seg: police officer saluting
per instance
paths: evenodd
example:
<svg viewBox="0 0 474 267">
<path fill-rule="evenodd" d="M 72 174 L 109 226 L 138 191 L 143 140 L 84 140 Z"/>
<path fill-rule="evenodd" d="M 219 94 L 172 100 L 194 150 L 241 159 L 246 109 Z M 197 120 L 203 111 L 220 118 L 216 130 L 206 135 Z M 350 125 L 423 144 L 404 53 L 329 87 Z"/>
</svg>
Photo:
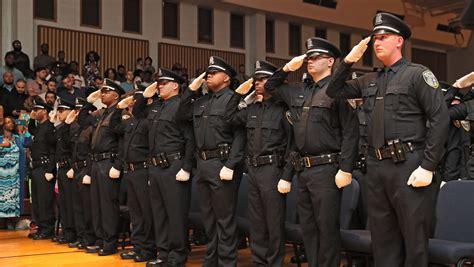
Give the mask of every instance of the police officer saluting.
<svg viewBox="0 0 474 267">
<path fill-rule="evenodd" d="M 224 117 L 226 107 L 234 93 L 231 88 L 232 79 L 236 74 L 235 70 L 222 59 L 212 55 L 206 72 L 202 74 L 191 83 L 182 96 L 181 102 L 185 110 L 192 108 L 192 116 L 197 153 L 197 185 L 200 196 L 201 213 L 207 237 L 209 238 L 204 266 L 237 266 L 237 247 L 235 211 L 237 200 L 237 194 L 242 174 L 241 165 L 244 153 L 245 134 L 242 128 L 236 127 L 227 122 Z M 191 103 L 191 99 L 196 96 L 196 92 L 201 86 L 205 80 L 210 92 Z"/>
<path fill-rule="evenodd" d="M 95 246 L 88 246 L 86 251 L 91 253 L 98 252 L 99 256 L 111 255 L 117 252 L 118 229 L 119 219 L 119 197 L 120 179 L 122 163 L 118 156 L 120 139 L 122 135 L 121 124 L 121 110 L 116 108 L 120 96 L 125 93 L 123 89 L 113 81 L 106 79 L 104 84 L 100 90 L 93 93 L 88 97 L 88 103 L 94 103 L 100 93 L 101 102 L 108 107 L 101 112 L 93 134 L 91 142 L 92 153 L 91 188 L 91 201 L 93 222 L 95 233 L 99 240 L 97 241 Z"/>
<path fill-rule="evenodd" d="M 344 81 L 352 65 L 361 58 L 366 49 L 371 37 L 366 38 L 353 48 L 336 71 L 328 85 L 327 95 L 337 98 L 351 98 L 364 97 L 363 109 L 368 115 L 368 134 L 367 191 L 369 219 L 373 245 L 375 266 L 428 266 L 428 241 L 433 225 L 433 216 L 437 187 L 433 180 L 433 173 L 442 157 L 448 129 L 449 117 L 437 79 L 426 67 L 406 61 L 402 56 L 402 47 L 406 39 L 410 37 L 411 31 L 407 24 L 397 17 L 387 13 L 378 13 L 373 20 L 374 28 L 372 34 L 376 56 L 384 65 L 384 69 L 349 81 Z"/>
<path fill-rule="evenodd" d="M 30 166 L 32 170 L 31 174 L 32 182 L 31 192 L 33 209 L 35 219 L 38 226 L 38 231 L 33 237 L 34 240 L 45 239 L 51 239 L 54 235 L 54 225 L 55 221 L 54 208 L 54 188 L 55 182 L 53 173 L 55 172 L 55 147 L 56 145 L 54 124 L 49 121 L 49 112 L 52 111 L 52 107 L 44 102 L 40 97 L 35 99 L 33 110 L 30 115 L 30 120 L 28 128 L 33 137 L 33 141 L 30 147 L 31 153 L 31 159 Z"/>
<path fill-rule="evenodd" d="M 279 180 L 291 181 L 293 174 L 293 168 L 290 162 L 286 162 L 290 148 L 291 132 L 291 127 L 285 116 L 287 108 L 283 102 L 275 100 L 264 88 L 267 79 L 278 69 L 270 63 L 262 60 L 256 62 L 253 78 L 249 79 L 236 89 L 236 93 L 232 97 L 227 107 L 226 114 L 226 119 L 236 126 L 246 127 L 247 140 L 246 153 L 246 162 L 249 173 L 248 212 L 250 224 L 250 244 L 253 262 L 259 266 L 282 266 L 285 253 L 284 247 L 285 243 L 284 231 L 285 213 L 285 195 L 278 192 L 277 187 Z M 238 106 L 243 94 L 247 94 L 253 84 L 256 90 L 244 99 L 250 103 L 248 107 L 238 110 Z"/>
<path fill-rule="evenodd" d="M 339 49 L 327 40 L 320 38 L 311 38 L 306 41 L 307 50 L 305 55 L 294 58 L 281 69 L 277 70 L 265 84 L 265 90 L 269 92 L 276 98 L 285 101 L 290 109 L 294 132 L 294 136 L 297 153 L 292 153 L 290 157 L 296 170 L 300 171 L 298 178 L 298 210 L 305 248 L 309 266 L 338 266 L 340 259 L 340 225 L 339 221 L 341 196 L 341 188 L 351 184 L 353 165 L 357 156 L 358 136 L 358 125 L 356 115 L 348 103 L 344 100 L 334 100 L 327 96 L 326 89 L 331 76 L 333 64 L 340 55 Z M 307 57 L 307 70 L 313 81 L 302 85 L 291 85 L 284 82 L 290 72 L 300 68 Z M 283 180 L 278 186 L 280 192 L 289 192 L 290 184 Z"/>
</svg>

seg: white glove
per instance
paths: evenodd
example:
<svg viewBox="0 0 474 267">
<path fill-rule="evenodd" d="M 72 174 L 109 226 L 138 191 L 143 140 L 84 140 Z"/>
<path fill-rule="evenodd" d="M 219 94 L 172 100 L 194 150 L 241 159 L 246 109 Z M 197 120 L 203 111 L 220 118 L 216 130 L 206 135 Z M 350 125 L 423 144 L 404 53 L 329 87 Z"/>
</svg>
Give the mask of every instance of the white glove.
<svg viewBox="0 0 474 267">
<path fill-rule="evenodd" d="M 116 179 L 120 177 L 120 171 L 116 169 L 113 167 L 111 167 L 109 171 L 109 177 L 113 179 Z"/>
<path fill-rule="evenodd" d="M 47 181 L 51 181 L 54 177 L 52 173 L 45 173 L 45 175 L 44 176 Z"/>
<path fill-rule="evenodd" d="M 150 98 L 157 93 L 158 89 L 157 82 L 155 82 L 151 84 L 144 90 L 143 95 L 146 98 Z"/>
<path fill-rule="evenodd" d="M 91 184 L 91 177 L 88 175 L 84 175 L 82 182 L 82 184 L 87 184 L 87 185 Z"/>
<path fill-rule="evenodd" d="M 253 78 L 251 78 L 241 84 L 235 91 L 237 93 L 241 95 L 243 95 L 247 94 L 253 85 Z"/>
<path fill-rule="evenodd" d="M 74 110 L 70 112 L 69 113 L 66 118 L 65 123 L 68 124 L 72 124 L 76 119 L 79 113 L 78 111 Z"/>
<path fill-rule="evenodd" d="M 279 192 L 283 194 L 286 194 L 290 192 L 291 190 L 291 182 L 285 181 L 287 180 L 280 179 L 277 186 Z"/>
<path fill-rule="evenodd" d="M 96 101 L 100 99 L 101 95 L 101 90 L 99 89 L 89 95 L 87 98 L 87 102 L 91 103 L 92 104 L 96 102 Z"/>
<path fill-rule="evenodd" d="M 415 170 L 413 171 L 408 180 L 407 185 L 415 187 L 424 187 L 430 185 L 432 181 L 433 173 L 433 172 L 424 169 L 420 166 Z"/>
<path fill-rule="evenodd" d="M 352 178 L 352 173 L 341 171 L 343 170 L 338 170 L 338 171 L 335 177 L 335 182 L 338 188 L 342 188 L 350 184 L 351 184 Z"/>
<path fill-rule="evenodd" d="M 66 174 L 69 179 L 73 179 L 74 177 L 74 171 L 71 167 L 71 170 L 70 168 Z"/>
<path fill-rule="evenodd" d="M 54 109 L 53 110 L 49 112 L 49 121 L 54 124 L 56 123 L 57 119 L 57 111 L 58 110 Z"/>
<path fill-rule="evenodd" d="M 176 180 L 179 181 L 188 181 L 190 177 L 190 173 L 182 169 L 180 169 L 180 170 L 176 175 Z"/>
<path fill-rule="evenodd" d="M 133 96 L 128 96 L 130 97 L 127 97 L 120 101 L 117 105 L 118 108 L 120 109 L 124 109 L 130 106 L 133 102 Z"/>
<path fill-rule="evenodd" d="M 228 168 L 224 166 L 221 170 L 219 175 L 221 180 L 225 180 L 229 181 L 233 179 L 233 170 Z"/>
<path fill-rule="evenodd" d="M 471 86 L 473 83 L 474 85 L 474 72 L 472 72 L 464 76 L 457 80 L 456 81 L 453 85 L 453 87 L 460 88 L 465 88 Z"/>
<path fill-rule="evenodd" d="M 295 57 L 288 62 L 283 68 L 284 71 L 286 72 L 293 71 L 291 72 L 298 70 L 303 64 L 306 57 L 306 54 L 305 54 L 303 55 L 302 55 Z"/>
<path fill-rule="evenodd" d="M 362 40 L 355 46 L 352 49 L 349 53 L 344 59 L 345 62 L 348 63 L 353 63 L 357 62 L 361 58 L 368 47 L 368 43 L 370 42 L 371 38 L 370 36 Z"/>
<path fill-rule="evenodd" d="M 205 81 L 204 77 L 206 74 L 206 72 L 203 72 L 201 75 L 194 79 L 192 83 L 189 86 L 189 87 L 191 91 L 195 91 L 198 90 Z"/>
</svg>

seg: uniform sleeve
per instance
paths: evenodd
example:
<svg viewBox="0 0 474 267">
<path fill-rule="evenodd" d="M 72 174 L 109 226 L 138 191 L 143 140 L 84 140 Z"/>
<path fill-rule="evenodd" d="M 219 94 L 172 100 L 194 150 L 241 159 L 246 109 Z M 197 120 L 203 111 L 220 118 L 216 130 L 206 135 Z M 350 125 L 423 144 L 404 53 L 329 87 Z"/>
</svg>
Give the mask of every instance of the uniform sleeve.
<svg viewBox="0 0 474 267">
<path fill-rule="evenodd" d="M 463 120 L 467 117 L 468 113 L 468 108 L 466 107 L 470 104 L 474 104 L 474 102 L 473 101 L 469 101 L 465 103 L 461 103 L 457 105 L 455 105 L 449 108 L 449 115 L 451 120 Z M 471 103 L 468 102 L 473 102 Z"/>
<path fill-rule="evenodd" d="M 233 139 L 230 152 L 229 157 L 225 164 L 226 167 L 233 170 L 236 166 L 237 165 L 243 160 L 245 143 L 245 132 L 244 128 L 236 126 L 234 126 L 233 129 Z"/>
<path fill-rule="evenodd" d="M 179 108 L 177 112 L 177 119 L 183 121 L 191 121 L 193 117 L 192 116 L 193 99 L 197 95 L 187 87 L 188 88 L 184 89 L 182 94 L 181 95 Z"/>
<path fill-rule="evenodd" d="M 113 114 L 110 121 L 110 125 L 115 125 L 112 128 L 113 133 L 115 134 L 115 138 L 119 139 L 118 140 L 118 150 L 116 151 L 118 155 L 117 158 L 114 159 L 113 163 L 113 167 L 118 170 L 121 170 L 123 167 L 123 144 L 124 146 L 123 138 L 125 130 L 125 126 L 122 120 L 121 110 L 116 108 L 116 109 Z"/>
<path fill-rule="evenodd" d="M 142 95 L 144 94 L 139 94 L 137 97 L 135 102 L 133 106 L 132 112 L 133 116 L 137 118 L 138 119 L 143 119 L 147 117 L 147 99 Z"/>
<path fill-rule="evenodd" d="M 426 70 L 420 70 L 415 76 L 414 84 L 416 96 L 425 114 L 426 119 L 430 126 L 427 130 L 425 145 L 424 156 L 421 166 L 423 168 L 430 171 L 435 171 L 436 167 L 443 156 L 444 150 L 444 145 L 447 138 L 450 120 L 449 118 L 449 114 L 440 89 L 435 89 L 426 83 L 421 72 Z"/>
<path fill-rule="evenodd" d="M 290 158 L 289 156 L 292 151 L 296 151 L 296 146 L 294 142 L 292 127 L 286 119 L 285 118 L 282 122 L 285 132 L 286 130 L 287 136 L 287 143 L 284 156 L 284 165 L 281 177 L 279 178 L 286 181 L 291 182 L 294 175 L 294 169 L 289 159 Z"/>
<path fill-rule="evenodd" d="M 347 80 L 347 78 L 351 70 L 352 64 L 348 64 L 343 61 L 341 63 L 331 77 L 326 92 L 329 97 L 334 98 L 346 99 L 361 98 L 361 89 L 362 87 L 359 79 Z"/>
<path fill-rule="evenodd" d="M 239 110 L 238 111 L 238 106 L 241 100 L 242 100 L 242 96 L 236 93 L 235 92 L 227 104 L 224 116 L 224 120 L 231 124 L 235 126 L 245 126 L 247 117 L 247 110 L 246 108 Z"/>
<path fill-rule="evenodd" d="M 339 167 L 342 171 L 347 172 L 352 172 L 354 164 L 357 159 L 358 155 L 359 135 L 359 123 L 357 115 L 355 111 L 349 105 L 346 100 L 337 100 L 337 111 L 341 127 L 342 140 L 341 147 L 341 154 L 339 163 Z"/>
<path fill-rule="evenodd" d="M 190 122 L 183 122 L 182 126 L 184 138 L 185 138 L 185 148 L 182 169 L 190 173 L 192 169 L 194 164 L 194 160 L 195 144 L 194 134 L 192 126 Z"/>
<path fill-rule="evenodd" d="M 47 122 L 45 123 L 49 123 L 45 138 L 48 145 L 48 152 L 50 160 L 50 165 L 49 163 L 47 168 L 50 172 L 54 172 L 54 170 L 56 167 L 56 163 L 55 154 L 56 146 L 55 129 L 54 125 L 51 123 Z"/>
<path fill-rule="evenodd" d="M 290 106 L 291 96 L 291 92 L 293 91 L 293 87 L 285 81 L 290 73 L 283 71 L 283 68 L 279 68 L 265 83 L 265 90 L 270 93 L 273 97 L 286 103 Z"/>
</svg>

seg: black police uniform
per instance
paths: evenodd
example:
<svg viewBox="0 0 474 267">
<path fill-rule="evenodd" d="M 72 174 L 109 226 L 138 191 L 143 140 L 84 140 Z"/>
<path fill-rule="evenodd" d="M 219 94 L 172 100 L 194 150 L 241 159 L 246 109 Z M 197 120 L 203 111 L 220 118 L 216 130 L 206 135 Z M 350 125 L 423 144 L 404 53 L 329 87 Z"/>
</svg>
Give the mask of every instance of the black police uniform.
<svg viewBox="0 0 474 267">
<path fill-rule="evenodd" d="M 117 109 L 116 103 L 101 112 L 93 133 L 91 143 L 92 152 L 91 187 L 90 191 L 94 231 L 99 240 L 95 243 L 103 248 L 99 254 L 108 254 L 116 252 L 118 236 L 120 211 L 119 204 L 120 178 L 111 178 L 108 171 L 113 167 L 117 170 L 122 170 L 122 163 L 118 156 L 123 132 L 121 128 L 121 110 Z M 120 95 L 124 93 L 123 89 L 118 85 L 112 81 L 106 79 L 106 85 L 103 86 L 101 90 L 114 90 Z"/>
<path fill-rule="evenodd" d="M 250 224 L 250 246 L 252 253 L 252 261 L 259 266 L 282 266 L 285 254 L 285 238 L 284 234 L 286 199 L 285 195 L 278 192 L 277 187 L 279 180 L 283 179 L 290 182 L 293 175 L 293 168 L 290 162 L 286 160 L 291 149 L 291 127 L 285 116 L 288 107 L 282 102 L 276 100 L 272 97 L 264 101 L 251 104 L 246 108 L 238 110 L 238 105 L 241 100 L 240 94 L 234 94 L 230 100 L 226 112 L 226 119 L 236 126 L 245 127 L 247 139 L 246 152 L 246 162 L 249 175 L 248 204 L 248 217 Z M 270 63 L 265 61 L 257 61 L 254 79 L 265 79 L 272 75 L 277 68 Z"/>
<path fill-rule="evenodd" d="M 238 189 L 242 175 L 242 162 L 244 154 L 245 138 L 244 128 L 236 127 L 225 121 L 224 117 L 226 108 L 234 92 L 227 87 L 215 93 L 211 92 L 202 96 L 193 102 L 191 100 L 197 95 L 187 88 L 181 98 L 181 105 L 185 106 L 182 110 L 193 109 L 188 115 L 192 115 L 197 154 L 197 185 L 199 194 L 201 213 L 208 240 L 204 266 L 236 266 L 237 256 L 237 241 L 236 232 L 237 228 L 235 215 Z M 231 77 L 235 76 L 235 71 L 222 59 L 214 56 L 210 58 L 210 63 L 207 71 L 223 71 Z M 224 181 L 220 179 L 220 171 L 225 166 L 234 171 L 232 180 Z M 180 113 L 185 117 L 188 113 Z"/>
<path fill-rule="evenodd" d="M 40 239 L 51 238 L 54 233 L 55 216 L 54 207 L 54 191 L 55 179 L 47 181 L 45 177 L 45 173 L 55 174 L 55 147 L 56 145 L 54 125 L 48 120 L 40 123 L 30 119 L 28 128 L 33 140 L 30 145 L 31 155 L 31 163 L 30 161 L 32 184 L 31 192 L 32 202 L 32 206 L 38 228 L 36 239 Z M 52 110 L 52 106 L 47 105 L 42 99 L 36 99 L 34 108 L 46 109 L 48 112 Z"/>
<path fill-rule="evenodd" d="M 83 248 L 94 245 L 97 239 L 94 230 L 92 222 L 92 211 L 90 189 L 90 184 L 83 184 L 83 179 L 86 175 L 91 176 L 91 166 L 92 162 L 90 156 L 91 150 L 90 146 L 96 120 L 90 113 L 95 110 L 95 107 L 84 99 L 77 98 L 75 108 L 80 110 L 76 121 L 71 124 L 70 129 L 70 133 L 72 145 L 72 152 L 71 161 L 74 172 L 74 178 L 75 186 L 73 187 L 75 227 L 80 245 L 76 244 L 79 248 Z"/>
<path fill-rule="evenodd" d="M 402 58 L 394 64 L 378 72 L 370 73 L 351 81 L 344 81 L 352 65 L 343 62 L 335 72 L 328 86 L 327 93 L 330 97 L 345 98 L 364 97 L 363 111 L 368 115 L 368 159 L 367 164 L 369 221 L 373 244 L 375 266 L 428 266 L 428 240 L 433 227 L 433 214 L 437 188 L 435 176 L 431 185 L 421 188 L 408 186 L 407 181 L 412 172 L 420 166 L 425 170 L 434 171 L 443 154 L 449 122 L 448 112 L 436 79 L 432 73 L 423 66 L 411 63 Z M 385 13 L 378 13 L 374 20 L 374 33 L 396 33 L 407 39 L 410 35 L 410 30 L 406 24 L 395 16 Z"/>
<path fill-rule="evenodd" d="M 340 217 L 341 190 L 335 185 L 335 176 L 339 168 L 346 172 L 352 172 L 354 163 L 357 157 L 358 137 L 358 124 L 356 114 L 346 101 L 332 99 L 325 94 L 330 75 L 319 81 L 302 85 L 292 85 L 283 83 L 289 74 L 280 69 L 265 83 L 265 89 L 275 97 L 284 101 L 289 105 L 293 123 L 295 144 L 299 155 L 292 159 L 297 169 L 302 169 L 298 177 L 298 213 L 302 230 L 304 243 L 309 266 L 338 266 L 340 259 Z M 307 40 L 308 56 L 323 54 L 336 58 L 340 56 L 338 48 L 324 39 L 318 38 L 311 38 Z"/>
</svg>

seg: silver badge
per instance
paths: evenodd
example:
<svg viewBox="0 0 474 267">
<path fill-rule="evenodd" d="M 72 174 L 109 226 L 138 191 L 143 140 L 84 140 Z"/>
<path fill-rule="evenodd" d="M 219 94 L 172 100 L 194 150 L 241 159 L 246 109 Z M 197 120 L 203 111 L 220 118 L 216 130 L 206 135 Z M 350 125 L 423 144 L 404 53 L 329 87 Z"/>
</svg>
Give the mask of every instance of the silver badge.
<svg viewBox="0 0 474 267">
<path fill-rule="evenodd" d="M 436 89 L 439 87 L 439 83 L 437 79 L 433 73 L 429 70 L 425 70 L 422 75 L 425 82 L 433 88 Z"/>
<path fill-rule="evenodd" d="M 380 13 L 379 12 L 376 16 L 375 21 L 375 25 L 378 25 L 383 23 L 382 18 L 382 14 Z"/>
<path fill-rule="evenodd" d="M 211 56 L 209 61 L 209 65 L 213 65 L 214 63 L 214 57 Z"/>
<path fill-rule="evenodd" d="M 313 46 L 312 39 L 308 39 L 307 42 L 307 47 L 309 48 Z"/>
<path fill-rule="evenodd" d="M 162 71 L 163 70 L 159 69 L 158 76 L 162 76 Z"/>
<path fill-rule="evenodd" d="M 261 67 L 260 61 L 256 61 L 255 66 L 256 69 L 260 69 Z"/>
</svg>

